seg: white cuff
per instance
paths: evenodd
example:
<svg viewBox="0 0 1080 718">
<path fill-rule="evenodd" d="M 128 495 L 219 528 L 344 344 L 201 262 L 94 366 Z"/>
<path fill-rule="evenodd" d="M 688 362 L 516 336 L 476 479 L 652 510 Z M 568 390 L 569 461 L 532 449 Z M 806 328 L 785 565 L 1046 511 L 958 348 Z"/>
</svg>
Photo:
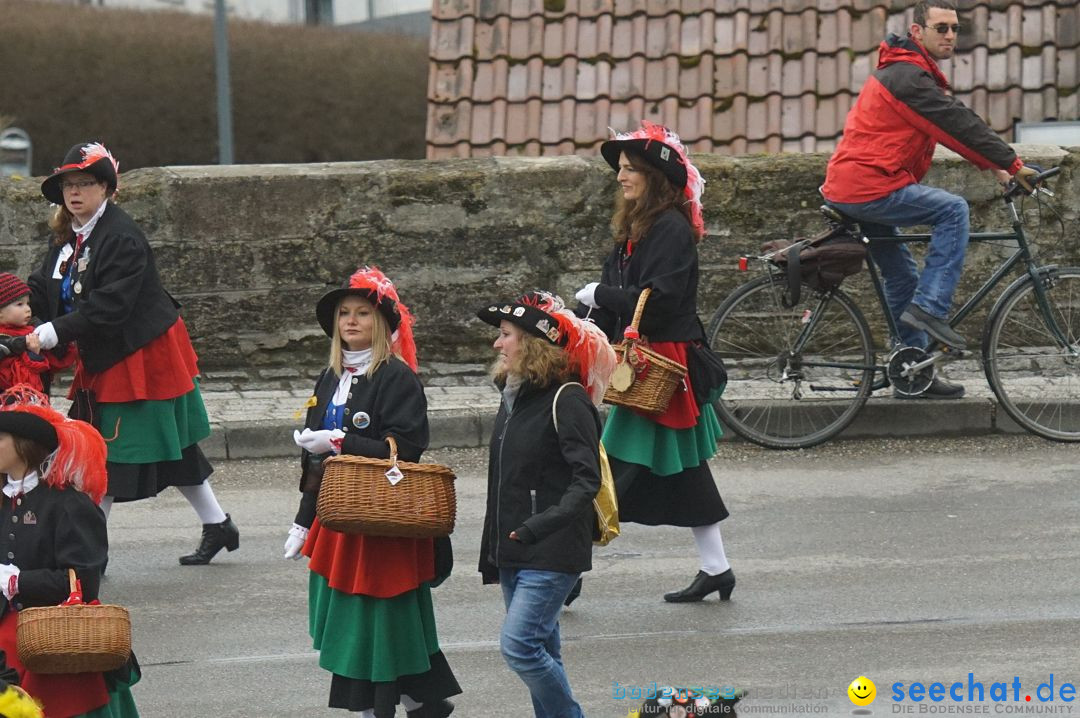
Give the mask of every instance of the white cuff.
<svg viewBox="0 0 1080 718">
<path fill-rule="evenodd" d="M 50 350 L 57 346 L 58 342 L 57 334 L 52 322 L 48 322 L 36 327 L 33 333 L 38 336 L 41 342 L 41 346 L 42 350 Z"/>
</svg>

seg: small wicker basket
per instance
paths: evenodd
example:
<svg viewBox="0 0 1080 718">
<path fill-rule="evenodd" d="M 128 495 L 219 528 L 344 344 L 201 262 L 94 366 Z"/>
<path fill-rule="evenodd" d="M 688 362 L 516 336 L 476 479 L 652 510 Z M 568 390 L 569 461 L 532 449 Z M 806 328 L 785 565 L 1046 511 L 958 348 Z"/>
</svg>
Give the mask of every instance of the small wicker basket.
<svg viewBox="0 0 1080 718">
<path fill-rule="evenodd" d="M 632 320 L 630 338 L 626 338 L 614 347 L 620 365 L 627 364 L 632 371 L 628 373 L 630 386 L 620 391 L 610 384 L 606 391 L 603 401 L 610 404 L 625 406 L 656 415 L 665 411 L 675 391 L 687 373 L 686 367 L 648 348 L 646 341 L 638 337 L 638 329 L 647 299 L 652 290 L 645 288 L 640 294 Z M 616 372 L 621 370 L 617 365 Z"/>
<path fill-rule="evenodd" d="M 17 651 L 20 662 L 30 671 L 42 674 L 61 674 L 110 671 L 119 668 L 129 659 L 131 652 L 131 623 L 127 608 L 114 605 L 71 605 L 29 608 L 19 611 L 17 619 Z M 73 569 L 68 569 L 71 592 L 76 592 L 76 576 Z"/>
<path fill-rule="evenodd" d="M 422 464 L 398 461 L 396 441 L 391 437 L 387 437 L 391 455 L 388 460 L 351 455 L 333 456 L 324 462 L 325 469 L 317 501 L 316 511 L 321 524 L 333 530 L 349 534 L 413 538 L 429 538 L 449 535 L 454 529 L 456 513 L 455 475 L 448 467 L 435 464 Z M 404 476 L 393 485 L 386 475 L 395 468 Z"/>
</svg>

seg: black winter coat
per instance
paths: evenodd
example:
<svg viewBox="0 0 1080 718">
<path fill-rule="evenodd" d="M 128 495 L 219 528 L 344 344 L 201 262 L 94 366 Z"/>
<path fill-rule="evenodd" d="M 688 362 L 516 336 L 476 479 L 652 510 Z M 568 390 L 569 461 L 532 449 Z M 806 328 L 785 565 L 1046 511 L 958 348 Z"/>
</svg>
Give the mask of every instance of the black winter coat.
<svg viewBox="0 0 1080 718">
<path fill-rule="evenodd" d="M 82 362 L 90 373 L 99 373 L 114 365 L 163 334 L 176 322 L 179 316 L 179 305 L 162 286 L 150 245 L 132 218 L 111 201 L 84 243 L 80 255 L 88 253 L 88 261 L 84 270 L 75 275 L 82 291 L 74 294 L 72 312 L 61 316 L 61 279 L 54 276 L 62 246 L 51 246 L 40 266 L 27 280 L 31 290 L 31 305 L 34 315 L 43 322 L 52 321 L 60 344 L 77 341 Z M 73 233 L 69 242 L 76 242 Z M 78 261 L 74 256 L 67 261 Z"/>
<path fill-rule="evenodd" d="M 592 529 L 596 521 L 592 503 L 600 487 L 599 450 L 600 419 L 596 409 L 581 385 L 568 386 L 559 397 L 557 433 L 551 407 L 560 383 L 540 388 L 525 382 L 509 412 L 504 400 L 497 414 L 490 446 L 487 505 L 478 566 L 485 583 L 498 582 L 498 568 L 536 569 L 576 574 L 591 569 Z M 511 540 L 508 535 L 515 530 L 520 540 Z"/>
<path fill-rule="evenodd" d="M 342 454 L 389 459 L 390 453 L 385 438 L 392 435 L 397 445 L 399 460 L 417 463 L 429 442 L 429 433 L 426 398 L 423 387 L 415 373 L 399 358 L 393 356 L 377 369 L 371 378 L 359 373 L 352 378 L 352 387 L 346 400 L 342 429 L 346 435 L 342 443 Z M 321 463 L 328 455 L 313 455 L 303 449 L 301 456 L 301 490 L 304 494 L 294 523 L 310 528 L 315 516 L 316 501 L 321 478 Z M 315 404 L 308 409 L 304 427 L 314 430 L 321 429 L 323 418 L 339 383 L 339 378 L 329 367 L 320 375 L 315 387 Z M 356 426 L 353 419 L 362 412 L 367 415 L 367 425 L 362 428 Z"/>
<path fill-rule="evenodd" d="M 67 598 L 70 592 L 67 568 L 74 568 L 82 584 L 84 599 L 88 601 L 98 598 L 101 571 L 107 560 L 108 545 L 105 516 L 86 494 L 72 487 L 57 491 L 43 482 L 30 491 L 14 500 L 1 495 L 0 520 L 0 562 L 14 564 L 19 568 L 18 591 L 13 602 L 16 609 L 56 605 Z M 6 610 L 8 601 L 0 596 Z"/>
<path fill-rule="evenodd" d="M 638 242 L 627 259 L 624 246 L 615 248 L 605 261 L 595 299 L 600 308 L 593 310 L 590 316 L 612 341 L 619 341 L 625 328 L 630 325 L 638 298 L 644 288 L 651 288 L 639 329 L 642 335 L 653 341 L 683 341 L 702 340 L 704 336 L 697 314 L 696 299 L 698 283 L 698 254 L 690 226 L 684 215 L 675 210 L 668 210 L 659 216 L 644 238 Z M 578 307 L 577 313 L 584 317 L 587 309 Z"/>
</svg>

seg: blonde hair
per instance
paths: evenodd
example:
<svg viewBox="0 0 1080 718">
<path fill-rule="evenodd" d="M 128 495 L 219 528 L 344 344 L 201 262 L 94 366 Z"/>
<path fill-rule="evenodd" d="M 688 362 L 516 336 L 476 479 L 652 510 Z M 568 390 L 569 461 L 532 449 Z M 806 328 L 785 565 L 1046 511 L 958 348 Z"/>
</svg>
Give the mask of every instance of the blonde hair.
<svg viewBox="0 0 1080 718">
<path fill-rule="evenodd" d="M 616 209 L 611 224 L 616 245 L 621 246 L 628 241 L 635 243 L 642 240 L 661 214 L 670 209 L 678 210 L 689 222 L 696 243 L 701 241 L 702 235 L 694 228 L 690 208 L 682 189 L 675 186 L 660 169 L 648 162 L 643 155 L 626 148 L 624 153 L 631 167 L 645 176 L 645 187 L 640 198 L 633 200 L 626 200 L 621 189 L 616 189 Z"/>
<path fill-rule="evenodd" d="M 520 334 L 520 350 L 508 367 L 504 367 L 498 358 L 491 369 L 491 378 L 501 385 L 505 383 L 508 375 L 513 374 L 538 386 L 546 386 L 556 382 L 562 383 L 568 379 L 570 374 L 568 356 L 563 349 L 528 333 L 512 324 L 514 330 Z"/>
<path fill-rule="evenodd" d="M 52 242 L 55 247 L 67 243 L 72 235 L 72 224 L 73 216 L 68 210 L 64 204 L 60 204 L 49 218 L 47 223 L 49 228 L 54 235 Z"/>
<path fill-rule="evenodd" d="M 333 329 L 329 357 L 329 365 L 338 377 L 342 374 L 343 344 L 340 334 L 338 318 L 342 302 L 349 296 L 356 296 L 371 305 L 373 311 L 372 334 L 372 361 L 365 375 L 370 378 L 379 367 L 395 354 L 392 348 L 392 336 L 387 319 L 381 311 L 366 297 L 358 295 L 345 295 L 335 306 L 332 325 Z"/>
</svg>

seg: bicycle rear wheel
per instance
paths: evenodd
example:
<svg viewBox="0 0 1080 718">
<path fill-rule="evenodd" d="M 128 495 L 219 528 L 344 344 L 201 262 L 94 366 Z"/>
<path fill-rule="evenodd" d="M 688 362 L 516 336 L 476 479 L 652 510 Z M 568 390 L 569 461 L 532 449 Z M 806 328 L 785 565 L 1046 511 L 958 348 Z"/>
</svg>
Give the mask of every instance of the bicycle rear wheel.
<svg viewBox="0 0 1080 718">
<path fill-rule="evenodd" d="M 983 361 L 987 380 L 1007 414 L 1023 428 L 1044 438 L 1068 442 L 1080 441 L 1080 296 L 1080 266 L 1055 269 L 1046 290 L 1051 316 L 1069 343 L 1063 347 L 1055 336 L 1037 302 L 1034 282 L 1030 277 L 1012 286 L 998 302 L 988 321 L 983 344 Z"/>
<path fill-rule="evenodd" d="M 872 390 L 874 358 L 871 333 L 864 317 L 852 300 L 838 289 L 824 297 L 804 286 L 800 303 L 788 309 L 782 302 L 787 284 L 786 277 L 773 275 L 758 278 L 736 289 L 713 315 L 707 334 L 711 347 L 723 357 L 729 373 L 727 388 L 716 406 L 720 421 L 745 439 L 765 447 L 781 449 L 804 448 L 819 444 L 838 434 L 853 420 Z M 796 342 L 809 329 L 800 351 L 795 351 Z"/>
</svg>

